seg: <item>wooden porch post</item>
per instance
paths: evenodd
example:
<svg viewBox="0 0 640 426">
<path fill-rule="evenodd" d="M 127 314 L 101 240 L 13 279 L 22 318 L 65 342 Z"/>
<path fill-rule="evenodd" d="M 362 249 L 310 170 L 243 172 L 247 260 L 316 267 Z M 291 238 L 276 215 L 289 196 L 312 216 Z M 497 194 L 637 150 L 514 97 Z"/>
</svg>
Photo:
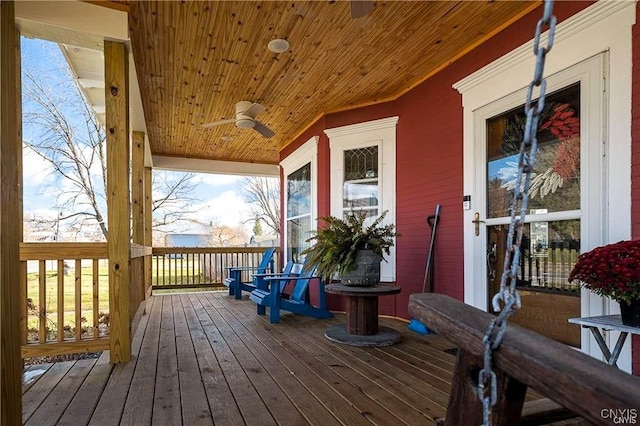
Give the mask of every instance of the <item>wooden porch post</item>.
<svg viewBox="0 0 640 426">
<path fill-rule="evenodd" d="M 129 98 L 128 75 L 128 58 L 127 49 L 123 42 L 104 41 L 107 150 L 107 193 L 108 227 L 109 279 L 110 330 L 110 363 L 128 362 L 131 358 L 130 253 L 129 153 Z"/>
<path fill-rule="evenodd" d="M 133 243 L 138 244 L 145 245 L 144 232 L 144 205 L 145 191 L 144 184 L 144 133 L 134 131 L 132 134 L 132 199 L 132 218 L 133 229 L 132 231 Z"/>
<path fill-rule="evenodd" d="M 132 176 L 131 198 L 132 204 L 132 240 L 134 244 L 145 246 L 145 228 L 144 224 L 145 218 L 144 212 L 145 206 L 144 163 L 144 132 L 134 131 L 132 134 L 132 156 L 131 160 Z M 131 297 L 137 305 L 145 300 L 145 294 L 147 286 L 145 276 L 144 258 L 132 259 L 132 279 L 139 282 L 131 282 L 132 289 L 135 289 L 135 298 Z M 134 311 L 138 309 L 138 306 L 132 306 Z"/>
<path fill-rule="evenodd" d="M 144 224 L 144 242 L 145 246 L 152 247 L 153 245 L 152 230 L 153 232 L 152 223 L 152 169 L 149 167 L 145 167 L 144 172 L 144 217 L 145 215 Z M 144 265 L 145 269 L 145 293 L 146 297 L 150 296 L 152 281 L 152 256 L 150 255 L 145 256 L 145 261 Z"/>
<path fill-rule="evenodd" d="M 0 361 L 1 366 L 0 377 L 0 425 L 20 425 L 22 421 L 22 392 L 21 379 L 22 373 L 20 315 L 26 300 L 20 300 L 19 244 L 22 239 L 22 165 L 20 47 L 19 35 L 15 25 L 14 1 L 1 1 L 0 6 L 0 203 L 0 335 L 1 340 Z"/>
</svg>

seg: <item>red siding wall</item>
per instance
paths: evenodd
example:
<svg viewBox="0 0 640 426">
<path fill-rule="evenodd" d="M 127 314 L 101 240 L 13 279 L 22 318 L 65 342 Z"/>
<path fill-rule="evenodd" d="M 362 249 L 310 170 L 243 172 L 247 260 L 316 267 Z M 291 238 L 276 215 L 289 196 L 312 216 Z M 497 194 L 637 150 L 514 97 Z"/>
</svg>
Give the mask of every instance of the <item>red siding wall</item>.
<svg viewBox="0 0 640 426">
<path fill-rule="evenodd" d="M 638 23 L 633 28 L 633 72 L 632 76 L 633 80 L 632 93 L 632 183 L 631 187 L 632 195 L 632 239 L 640 239 L 640 29 Z M 633 355 L 632 358 L 632 367 L 634 375 L 640 375 L 640 336 L 633 335 L 632 346 Z M 636 22 L 640 22 L 640 10 L 636 4 Z"/>
<path fill-rule="evenodd" d="M 408 318 L 407 307 L 410 294 L 421 292 L 430 233 L 425 218 L 434 213 L 436 203 L 440 203 L 442 207 L 436 245 L 435 270 L 435 291 L 463 299 L 463 224 L 462 220 L 463 174 L 463 129 L 461 96 L 451 85 L 532 38 L 534 29 L 542 11 L 538 9 L 395 101 L 325 116 L 323 123 L 316 123 L 311 130 L 321 137 L 319 150 L 320 172 L 318 187 L 327 190 L 319 194 L 320 215 L 329 214 L 329 175 L 328 140 L 322 131 L 324 129 L 399 115 L 397 132 L 396 223 L 401 236 L 397 240 L 397 282 L 403 289 L 399 296 L 380 298 L 380 313 Z M 555 2 L 555 13 L 560 22 L 593 2 Z M 283 158 L 310 137 L 305 134 L 283 152 Z M 332 309 L 342 309 L 342 305 L 336 305 L 336 299 L 330 299 Z M 640 223 L 640 212 L 634 219 L 634 223 Z M 640 197 L 640 190 L 636 189 L 637 197 Z"/>
</svg>

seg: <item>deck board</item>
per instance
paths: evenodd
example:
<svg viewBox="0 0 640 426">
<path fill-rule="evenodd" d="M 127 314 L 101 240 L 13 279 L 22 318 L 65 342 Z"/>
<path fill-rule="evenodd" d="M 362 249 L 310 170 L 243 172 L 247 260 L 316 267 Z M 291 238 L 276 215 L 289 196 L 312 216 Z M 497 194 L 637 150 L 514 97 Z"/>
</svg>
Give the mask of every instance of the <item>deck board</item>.
<svg viewBox="0 0 640 426">
<path fill-rule="evenodd" d="M 25 367 L 23 371 L 23 378 L 22 393 L 25 394 L 46 372 L 53 364 L 51 363 L 44 363 L 40 364 L 33 364 Z"/>
<path fill-rule="evenodd" d="M 158 349 L 158 359 L 153 408 L 152 424 L 168 424 L 173 425 L 180 424 L 181 420 L 181 412 L 180 389 L 176 348 L 175 327 L 173 313 L 172 295 L 162 297 L 161 306 L 160 339 Z"/>
<path fill-rule="evenodd" d="M 87 424 L 93 412 L 86 409 L 86 407 L 95 407 L 106 385 L 113 367 L 109 362 L 109 356 L 108 352 L 104 352 L 97 360 L 84 380 L 80 388 L 64 412 L 57 425 L 62 426 L 66 425 L 73 426 L 80 424 Z"/>
<path fill-rule="evenodd" d="M 67 373 L 76 362 L 59 362 L 52 365 L 47 371 L 27 392 L 23 394 L 23 421 L 25 424 L 43 403 L 57 385 L 60 380 L 62 380 Z"/>
<path fill-rule="evenodd" d="M 144 315 L 140 320 L 137 330 L 132 339 L 132 357 L 131 361 L 125 364 L 118 364 L 114 366 L 101 396 L 91 416 L 89 425 L 102 426 L 119 425 L 139 357 L 141 345 L 143 340 L 146 335 L 146 329 L 150 315 Z"/>
<path fill-rule="evenodd" d="M 146 315 L 148 319 L 144 333 L 144 338 L 141 344 L 139 354 L 136 354 L 138 361 L 132 377 L 130 388 L 125 404 L 121 420 L 122 424 L 142 425 L 151 423 L 155 390 L 155 380 L 157 368 L 158 354 L 158 348 L 160 333 L 160 315 Z M 147 308 L 151 311 L 153 308 L 155 298 L 152 298 Z"/>
<path fill-rule="evenodd" d="M 81 359 L 75 362 L 69 370 L 58 383 L 38 409 L 25 425 L 37 426 L 49 423 L 57 423 L 60 418 L 69 405 L 84 381 L 96 363 L 97 359 Z"/>
<path fill-rule="evenodd" d="M 331 424 L 356 425 L 429 425 L 445 413 L 455 357 L 444 351 L 454 346 L 438 335 L 419 335 L 408 330 L 402 321 L 382 317 L 381 324 L 397 329 L 402 335 L 402 343 L 386 348 L 365 348 L 339 345 L 324 338 L 324 329 L 346 320 L 342 314 L 325 321 L 285 313 L 280 324 L 269 324 L 268 317 L 256 315 L 255 304 L 247 299 L 236 300 L 223 291 L 152 296 L 132 343 L 132 362 L 110 366 L 107 351 L 99 360 L 70 362 L 41 366 L 46 372 L 23 387 L 24 410 L 23 421 L 32 424 L 46 424 L 103 425 L 131 424 L 140 425 L 163 424 L 205 425 L 216 424 L 274 425 Z"/>
<path fill-rule="evenodd" d="M 183 298 L 183 305 L 189 326 L 199 366 L 201 370 L 202 378 L 207 399 L 213 420 L 218 424 L 243 424 L 242 416 L 236 403 L 231 390 L 225 378 L 215 353 L 212 348 L 212 344 L 215 345 L 215 341 L 210 341 L 205 329 L 207 323 L 200 320 L 197 311 L 201 314 L 203 319 L 209 319 L 204 316 L 202 305 L 195 294 L 190 294 L 187 298 Z M 188 299 L 189 304 L 185 303 Z"/>
<path fill-rule="evenodd" d="M 182 299 L 186 299 L 185 295 L 172 297 L 178 364 L 181 401 L 182 417 L 183 424 L 190 425 L 214 425 L 207 399 L 201 372 L 198 364 L 193 344 L 193 340 L 188 327 L 184 310 Z"/>
</svg>

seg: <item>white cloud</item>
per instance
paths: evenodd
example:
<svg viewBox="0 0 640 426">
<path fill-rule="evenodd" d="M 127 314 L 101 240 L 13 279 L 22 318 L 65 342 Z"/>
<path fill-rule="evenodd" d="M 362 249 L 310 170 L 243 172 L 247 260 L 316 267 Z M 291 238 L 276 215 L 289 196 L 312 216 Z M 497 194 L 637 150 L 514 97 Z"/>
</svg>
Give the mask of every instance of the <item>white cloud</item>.
<svg viewBox="0 0 640 426">
<path fill-rule="evenodd" d="M 200 173 L 195 176 L 194 181 L 200 184 L 200 183 L 210 185 L 215 187 L 229 185 L 237 183 L 244 178 L 242 176 L 232 175 L 218 174 Z"/>
<path fill-rule="evenodd" d="M 237 191 L 225 191 L 213 198 L 206 200 L 199 204 L 192 206 L 198 213 L 198 220 L 202 222 L 211 222 L 234 227 L 239 225 L 248 226 L 249 231 L 252 227 L 252 224 L 246 225 L 242 223 L 251 218 L 249 206 L 245 202 L 243 198 L 239 195 Z"/>
<path fill-rule="evenodd" d="M 37 186 L 46 182 L 51 176 L 53 169 L 49 162 L 45 160 L 29 148 L 23 147 L 23 181 L 26 186 Z"/>
</svg>

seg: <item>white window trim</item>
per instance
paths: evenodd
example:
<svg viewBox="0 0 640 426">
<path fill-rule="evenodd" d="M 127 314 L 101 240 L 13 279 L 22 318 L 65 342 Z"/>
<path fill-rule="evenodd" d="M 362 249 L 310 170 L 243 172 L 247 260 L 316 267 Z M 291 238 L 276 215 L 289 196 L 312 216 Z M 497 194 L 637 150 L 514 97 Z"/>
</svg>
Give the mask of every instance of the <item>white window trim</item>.
<svg viewBox="0 0 640 426">
<path fill-rule="evenodd" d="M 381 188 L 379 207 L 380 213 L 386 210 L 388 211 L 384 221 L 385 224 L 395 224 L 396 214 L 396 202 L 395 198 L 396 188 L 396 130 L 399 117 L 395 116 L 382 119 L 328 129 L 324 131 L 330 139 L 331 196 L 331 216 L 342 217 L 343 213 L 342 205 L 343 171 L 343 154 L 345 150 L 376 145 L 378 146 L 381 163 L 379 167 L 379 177 Z M 396 282 L 396 254 L 395 246 L 391 248 L 390 255 L 381 264 L 381 282 Z"/>
<path fill-rule="evenodd" d="M 288 194 L 286 193 L 288 186 L 288 176 L 292 173 L 298 170 L 307 164 L 311 164 L 310 178 L 311 182 L 311 230 L 317 229 L 317 193 L 318 195 L 317 184 L 318 180 L 317 175 L 317 157 L 319 136 L 313 136 L 306 142 L 279 163 L 283 170 L 284 190 L 283 198 L 284 202 L 283 211 L 283 217 L 284 219 L 282 237 L 284 251 L 283 256 L 284 262 L 287 262 L 288 244 L 287 236 L 288 234 L 288 222 L 287 218 L 288 204 Z"/>
<path fill-rule="evenodd" d="M 603 52 L 608 52 L 609 63 L 607 84 L 608 100 L 604 113 L 607 126 L 604 130 L 603 154 L 607 159 L 605 167 L 605 186 L 604 191 L 613 202 L 606 203 L 602 212 L 603 223 L 601 235 L 593 236 L 588 243 L 583 241 L 583 252 L 598 245 L 630 238 L 631 234 L 631 135 L 632 49 L 632 27 L 635 23 L 636 2 L 599 1 L 557 25 L 553 49 L 546 58 L 545 75 L 551 75 Z M 464 194 L 474 194 L 474 179 L 477 160 L 474 156 L 475 116 L 474 111 L 526 86 L 532 78 L 535 58 L 532 52 L 533 39 L 453 85 L 462 95 L 464 130 Z M 603 300 L 583 289 L 582 306 L 582 316 L 619 313 L 618 303 Z M 464 212 L 464 244 L 465 258 L 469 258 L 473 240 L 472 218 L 474 211 L 473 207 Z M 474 294 L 472 265 L 464 264 L 464 291 L 466 303 L 477 305 Z M 631 365 L 630 345 L 628 341 L 617 364 L 624 370 L 630 371 Z M 587 331 L 582 332 L 583 351 L 599 356 L 599 350 L 595 344 L 591 344 Z M 546 32 L 540 44 L 545 45 L 547 37 Z M 610 339 L 616 338 L 615 333 L 610 333 Z"/>
</svg>

